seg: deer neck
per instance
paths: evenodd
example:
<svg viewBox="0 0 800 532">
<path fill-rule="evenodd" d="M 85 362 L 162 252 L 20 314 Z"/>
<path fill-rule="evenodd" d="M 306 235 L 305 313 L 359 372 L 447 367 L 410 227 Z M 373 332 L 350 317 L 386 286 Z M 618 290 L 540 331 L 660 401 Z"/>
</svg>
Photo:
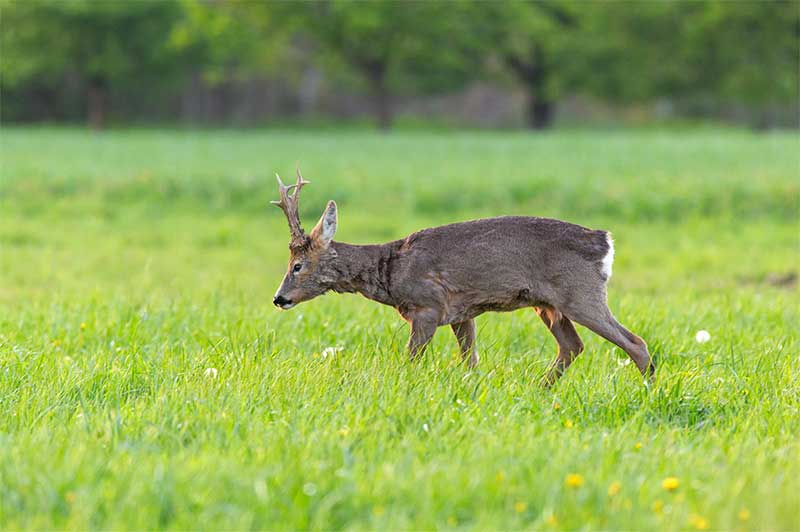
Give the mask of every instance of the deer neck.
<svg viewBox="0 0 800 532">
<path fill-rule="evenodd" d="M 331 245 L 336 252 L 336 257 L 334 266 L 337 276 L 331 287 L 333 291 L 350 293 L 356 292 L 370 299 L 389 305 L 395 305 L 390 286 L 392 262 L 395 252 L 395 246 L 391 243 L 375 245 L 354 245 L 332 241 Z"/>
</svg>

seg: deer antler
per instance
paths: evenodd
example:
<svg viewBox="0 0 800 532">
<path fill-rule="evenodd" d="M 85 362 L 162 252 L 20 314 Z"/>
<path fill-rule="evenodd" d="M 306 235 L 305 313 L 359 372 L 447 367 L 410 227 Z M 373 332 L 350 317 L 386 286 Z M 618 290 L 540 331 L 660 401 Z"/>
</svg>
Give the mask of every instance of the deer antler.
<svg viewBox="0 0 800 532">
<path fill-rule="evenodd" d="M 287 218 L 292 239 L 300 238 L 304 234 L 301 227 L 298 209 L 298 205 L 299 193 L 302 187 L 310 182 L 304 180 L 300 172 L 299 167 L 297 167 L 297 184 L 285 185 L 277 173 L 276 176 L 280 196 L 280 200 L 271 202 L 283 210 Z M 290 194 L 291 188 L 295 189 L 294 193 Z"/>
</svg>

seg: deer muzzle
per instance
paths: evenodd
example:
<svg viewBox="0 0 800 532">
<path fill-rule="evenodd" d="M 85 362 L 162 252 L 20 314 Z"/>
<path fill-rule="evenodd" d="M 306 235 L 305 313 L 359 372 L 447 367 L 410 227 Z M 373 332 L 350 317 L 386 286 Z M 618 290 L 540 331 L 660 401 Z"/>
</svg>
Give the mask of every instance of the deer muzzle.
<svg viewBox="0 0 800 532">
<path fill-rule="evenodd" d="M 288 310 L 294 306 L 294 302 L 291 300 L 285 298 L 281 295 L 276 295 L 273 300 L 273 304 L 284 310 Z"/>
</svg>

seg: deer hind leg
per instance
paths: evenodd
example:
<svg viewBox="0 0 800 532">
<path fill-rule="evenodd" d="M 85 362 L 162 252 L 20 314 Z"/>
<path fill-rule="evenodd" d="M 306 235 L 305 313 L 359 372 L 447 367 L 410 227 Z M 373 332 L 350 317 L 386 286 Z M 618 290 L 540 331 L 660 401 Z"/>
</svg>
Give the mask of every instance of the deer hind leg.
<svg viewBox="0 0 800 532">
<path fill-rule="evenodd" d="M 476 333 L 475 330 L 475 323 L 473 318 L 465 321 L 451 324 L 451 327 L 458 341 L 461 352 L 462 360 L 467 361 L 469 368 L 476 368 L 479 359 L 475 342 Z"/>
<path fill-rule="evenodd" d="M 624 327 L 616 320 L 605 302 L 605 292 L 602 296 L 587 301 L 583 301 L 579 304 L 571 304 L 569 309 L 565 308 L 565 312 L 573 320 L 583 325 L 607 340 L 617 345 L 627 353 L 642 374 L 647 377 L 652 378 L 655 368 L 644 340 Z"/>
<path fill-rule="evenodd" d="M 556 357 L 542 381 L 542 386 L 547 387 L 553 385 L 574 360 L 583 350 L 584 346 L 571 321 L 556 309 L 545 307 L 536 307 L 535 310 L 554 337 L 558 345 L 558 352 Z"/>
</svg>

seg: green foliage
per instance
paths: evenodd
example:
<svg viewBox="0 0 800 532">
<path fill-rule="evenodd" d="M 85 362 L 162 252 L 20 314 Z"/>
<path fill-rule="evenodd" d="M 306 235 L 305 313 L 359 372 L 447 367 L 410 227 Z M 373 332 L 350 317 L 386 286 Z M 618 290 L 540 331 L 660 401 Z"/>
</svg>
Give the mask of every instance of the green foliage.
<svg viewBox="0 0 800 532">
<path fill-rule="evenodd" d="M 487 49 L 487 53 L 496 54 L 501 63 L 528 89 L 536 92 L 533 96 L 542 100 L 555 101 L 566 88 L 566 75 L 571 72 L 570 63 L 575 49 L 569 45 L 582 34 L 582 6 L 573 2 L 558 1 L 548 2 L 522 2 L 484 3 L 487 31 L 491 32 L 491 42 Z"/>
<path fill-rule="evenodd" d="M 470 6 L 432 2 L 398 2 L 386 0 L 364 3 L 355 3 L 344 0 L 331 0 L 305 4 L 305 10 L 298 13 L 300 20 L 298 27 L 306 39 L 313 44 L 321 57 L 348 65 L 370 82 L 377 76 L 386 76 L 386 82 L 393 93 L 414 90 L 438 90 L 460 86 L 471 74 L 466 64 L 469 51 L 476 52 L 475 36 L 471 35 L 469 23 Z"/>
<path fill-rule="evenodd" d="M 800 5 L 797 1 L 743 2 L 704 1 L 700 2 L 653 2 L 637 4 L 635 9 L 624 3 L 594 4 L 586 7 L 583 19 L 583 40 L 574 43 L 576 63 L 572 75 L 575 86 L 581 85 L 598 95 L 620 101 L 643 100 L 653 96 L 712 100 L 716 102 L 762 104 L 789 103 L 796 100 L 798 83 L 797 57 L 800 52 Z"/>
<path fill-rule="evenodd" d="M 758 107 L 796 103 L 799 79 L 796 65 L 800 47 L 800 5 L 795 1 L 763 2 L 712 2 L 645 2 L 633 4 L 624 2 L 517 2 L 485 4 L 490 30 L 494 29 L 494 39 L 485 51 L 497 55 L 529 93 L 532 101 L 553 102 L 567 92 L 578 92 L 617 102 L 647 101 L 657 98 L 703 103 L 707 106 L 737 103 Z"/>
<path fill-rule="evenodd" d="M 202 71 L 206 79 L 218 82 L 265 73 L 273 73 L 277 68 L 287 68 L 286 57 L 293 26 L 282 23 L 281 15 L 286 9 L 278 4 L 249 2 L 241 3 L 211 3 L 200 0 L 181 0 L 183 15 L 172 30 L 170 42 L 174 48 L 193 54 L 196 69 Z"/>
<path fill-rule="evenodd" d="M 39 99 L 49 100 L 54 93 L 61 96 L 71 91 L 80 93 L 79 106 L 88 110 L 89 123 L 96 129 L 104 128 L 110 104 L 134 110 L 160 101 L 165 91 L 186 75 L 187 58 L 170 45 L 171 31 L 182 13 L 176 2 L 113 2 L 38 0 L 34 2 L 5 1 L 1 5 L 0 45 L 3 55 L 1 78 L 4 91 L 12 90 L 12 95 L 22 96 L 22 106 L 30 92 L 44 94 Z M 10 109 L 4 98 L 4 113 Z M 132 99 L 135 105 L 125 105 Z"/>
<path fill-rule="evenodd" d="M 2 10 L 2 30 L 0 36 L 3 52 L 2 83 L 12 86 L 32 79 L 44 77 L 60 83 L 65 72 L 74 73 L 88 80 L 98 79 L 111 84 L 122 84 L 135 80 L 151 80 L 175 73 L 179 58 L 168 45 L 172 27 L 181 12 L 175 2 L 94 2 L 89 0 L 18 2 L 6 0 L 0 6 Z"/>
<path fill-rule="evenodd" d="M 683 86 L 684 90 L 691 91 L 693 85 L 706 88 L 705 97 L 715 96 L 727 101 L 769 104 L 797 101 L 798 95 L 798 74 L 797 63 L 800 52 L 800 3 L 795 0 L 758 3 L 745 2 L 711 3 L 685 23 L 687 41 L 681 49 L 694 77 Z"/>
<path fill-rule="evenodd" d="M 274 75 L 294 82 L 309 66 L 324 66 L 332 85 L 367 91 L 373 96 L 372 105 L 384 126 L 392 120 L 392 98 L 399 94 L 423 94 L 458 89 L 472 80 L 487 77 L 498 79 L 509 76 L 527 91 L 530 104 L 528 121 L 536 128 L 549 125 L 554 103 L 566 93 L 582 93 L 619 102 L 646 101 L 661 97 L 703 105 L 744 104 L 758 109 L 795 104 L 797 100 L 800 6 L 796 0 L 764 2 L 578 2 L 569 0 L 501 2 L 426 2 L 321 0 L 316 2 L 214 2 L 187 0 L 164 2 L 22 1 L 4 0 L 0 4 L 1 81 L 12 106 L 19 100 L 58 96 L 74 85 L 99 87 L 145 108 L 153 95 L 186 81 L 189 71 L 214 82 Z"/>
<path fill-rule="evenodd" d="M 327 132 L 114 131 L 98 136 L 80 130 L 5 128 L 0 146 L 0 468 L 0 529 L 636 529 L 791 529 L 796 523 L 796 493 L 800 492 L 800 380 L 797 290 L 797 159 L 794 134 L 757 135 L 738 131 L 608 133 L 560 132 L 550 135 Z M 404 354 L 406 326 L 393 310 L 354 296 L 328 295 L 281 313 L 269 302 L 286 266 L 288 234 L 282 214 L 267 203 L 275 194 L 272 172 L 291 173 L 297 161 L 312 184 L 304 192 L 303 218 L 308 226 L 330 197 L 340 202 L 339 238 L 362 243 L 389 240 L 425 226 L 478 216 L 511 213 L 550 215 L 615 232 L 617 252 L 609 303 L 621 321 L 647 339 L 659 365 L 656 383 L 647 389 L 621 351 L 581 328 L 586 350 L 552 391 L 536 388 L 556 346 L 533 312 L 490 314 L 477 319 L 481 364 L 473 373 L 456 363 L 456 344 L 449 331 L 440 330 L 424 360 L 410 364 Z M 711 331 L 708 344 L 693 340 L 698 329 Z M 661 486 L 666 477 L 678 478 L 674 491 Z"/>
<path fill-rule="evenodd" d="M 292 7 L 293 17 L 297 24 L 298 33 L 313 47 L 316 60 L 334 74 L 344 66 L 356 75 L 356 81 L 365 86 L 373 100 L 372 106 L 381 128 L 389 128 L 393 120 L 392 98 L 404 92 L 429 92 L 459 87 L 476 75 L 484 51 L 470 23 L 469 14 L 476 10 L 468 4 L 432 2 L 399 2 L 391 0 L 357 3 L 341 0 L 325 0 Z M 286 8 L 278 3 L 270 9 L 280 10 Z"/>
</svg>

